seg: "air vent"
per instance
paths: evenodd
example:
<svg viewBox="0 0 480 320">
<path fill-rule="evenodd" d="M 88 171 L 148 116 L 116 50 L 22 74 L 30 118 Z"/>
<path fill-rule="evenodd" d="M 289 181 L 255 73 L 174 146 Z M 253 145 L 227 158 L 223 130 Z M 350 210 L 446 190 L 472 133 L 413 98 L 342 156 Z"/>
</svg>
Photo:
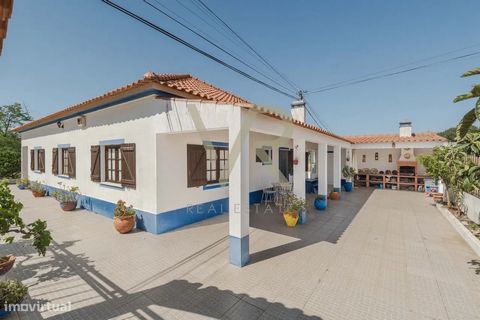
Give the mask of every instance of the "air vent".
<svg viewBox="0 0 480 320">
<path fill-rule="evenodd" d="M 86 117 L 84 116 L 79 116 L 81 117 L 77 117 L 77 126 L 80 127 L 86 127 Z"/>
</svg>

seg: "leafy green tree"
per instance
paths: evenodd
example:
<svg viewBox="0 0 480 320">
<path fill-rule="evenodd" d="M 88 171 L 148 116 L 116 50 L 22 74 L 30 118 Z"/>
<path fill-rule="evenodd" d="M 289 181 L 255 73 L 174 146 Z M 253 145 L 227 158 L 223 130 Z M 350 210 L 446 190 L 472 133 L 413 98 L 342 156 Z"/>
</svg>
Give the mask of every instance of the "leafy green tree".
<svg viewBox="0 0 480 320">
<path fill-rule="evenodd" d="M 452 142 L 455 141 L 457 136 L 456 133 L 457 128 L 455 127 L 453 127 L 437 133 L 439 135 L 447 139 Z M 474 125 L 468 130 L 469 133 L 480 132 L 480 129 Z"/>
<path fill-rule="evenodd" d="M 479 98 L 476 102 L 475 107 L 473 108 L 465 114 L 458 124 L 456 134 L 458 140 L 464 137 L 477 119 L 480 119 L 480 83 L 473 86 L 471 91 L 465 94 L 456 97 L 453 102 L 455 103 L 466 100 L 474 98 Z M 462 75 L 462 77 L 467 77 L 475 75 L 480 75 L 480 68 L 476 68 L 467 72 Z"/>
<path fill-rule="evenodd" d="M 6 105 L 0 106 L 0 134 L 4 136 L 12 135 L 11 130 L 12 129 L 28 121 L 31 121 L 32 119 L 27 109 L 18 103 L 15 103 L 11 105 Z"/>
<path fill-rule="evenodd" d="M 6 181 L 2 181 L 0 184 L 0 235 L 6 243 L 12 243 L 15 239 L 15 234 L 20 234 L 22 239 L 27 239 L 32 240 L 32 244 L 40 255 L 45 255 L 47 249 L 52 239 L 50 231 L 47 228 L 46 222 L 39 219 L 29 224 L 24 223 L 20 215 L 23 205 L 21 202 L 16 202 Z"/>
<path fill-rule="evenodd" d="M 21 143 L 18 135 L 11 132 L 11 129 L 28 121 L 32 120 L 32 119 L 27 110 L 18 103 L 7 105 L 0 106 L 0 177 L 16 177 L 20 171 L 21 163 L 20 164 L 21 152 Z"/>
</svg>

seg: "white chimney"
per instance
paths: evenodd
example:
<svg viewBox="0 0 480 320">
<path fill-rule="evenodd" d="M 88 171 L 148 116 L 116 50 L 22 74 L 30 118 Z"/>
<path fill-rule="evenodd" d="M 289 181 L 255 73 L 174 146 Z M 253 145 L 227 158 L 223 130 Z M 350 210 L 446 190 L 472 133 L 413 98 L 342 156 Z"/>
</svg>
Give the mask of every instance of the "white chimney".
<svg viewBox="0 0 480 320">
<path fill-rule="evenodd" d="M 411 137 L 412 135 L 412 123 L 409 121 L 401 121 L 400 124 L 399 133 L 400 137 Z"/>
<path fill-rule="evenodd" d="M 303 100 L 300 100 L 292 102 L 291 107 L 291 114 L 293 119 L 298 121 L 305 122 L 305 101 Z"/>
</svg>

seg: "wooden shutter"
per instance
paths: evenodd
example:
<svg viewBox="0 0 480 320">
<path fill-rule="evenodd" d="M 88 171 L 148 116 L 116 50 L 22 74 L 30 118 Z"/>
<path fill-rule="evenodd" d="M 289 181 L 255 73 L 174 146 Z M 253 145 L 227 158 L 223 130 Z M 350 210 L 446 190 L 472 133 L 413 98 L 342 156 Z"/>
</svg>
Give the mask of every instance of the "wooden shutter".
<svg viewBox="0 0 480 320">
<path fill-rule="evenodd" d="M 33 172 L 35 169 L 35 150 L 31 149 L 33 150 L 30 150 L 30 168 Z"/>
<path fill-rule="evenodd" d="M 305 152 L 305 170 L 306 172 L 309 171 L 309 152 Z"/>
<path fill-rule="evenodd" d="M 38 170 L 43 173 L 45 172 L 45 150 L 43 149 L 39 149 L 38 152 Z"/>
<path fill-rule="evenodd" d="M 94 145 L 96 146 L 91 146 L 91 176 L 91 180 L 95 182 L 99 182 L 101 181 L 100 170 L 100 146 L 98 145 Z"/>
<path fill-rule="evenodd" d="M 207 184 L 206 173 L 207 170 L 206 165 L 206 151 L 204 145 L 187 145 L 187 187 L 195 187 L 202 186 Z"/>
<path fill-rule="evenodd" d="M 72 147 L 68 148 L 68 173 L 69 177 L 74 178 L 76 177 L 76 151 L 75 147 Z"/>
<path fill-rule="evenodd" d="M 58 148 L 53 148 L 52 151 L 52 174 L 54 175 L 58 175 Z"/>
<path fill-rule="evenodd" d="M 122 144 L 120 148 L 121 158 L 121 182 L 122 186 L 125 186 L 131 188 L 136 188 L 136 159 L 135 144 L 131 143 L 129 144 Z"/>
</svg>

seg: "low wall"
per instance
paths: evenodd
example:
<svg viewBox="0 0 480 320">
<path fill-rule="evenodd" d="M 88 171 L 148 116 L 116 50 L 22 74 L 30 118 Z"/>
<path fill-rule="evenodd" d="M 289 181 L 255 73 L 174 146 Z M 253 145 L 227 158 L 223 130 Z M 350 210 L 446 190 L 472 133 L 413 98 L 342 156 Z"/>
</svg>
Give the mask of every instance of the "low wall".
<svg viewBox="0 0 480 320">
<path fill-rule="evenodd" d="M 480 198 L 477 198 L 477 197 L 467 193 L 463 193 L 463 204 L 464 208 L 463 209 L 470 220 L 477 224 L 480 224 Z"/>
</svg>

